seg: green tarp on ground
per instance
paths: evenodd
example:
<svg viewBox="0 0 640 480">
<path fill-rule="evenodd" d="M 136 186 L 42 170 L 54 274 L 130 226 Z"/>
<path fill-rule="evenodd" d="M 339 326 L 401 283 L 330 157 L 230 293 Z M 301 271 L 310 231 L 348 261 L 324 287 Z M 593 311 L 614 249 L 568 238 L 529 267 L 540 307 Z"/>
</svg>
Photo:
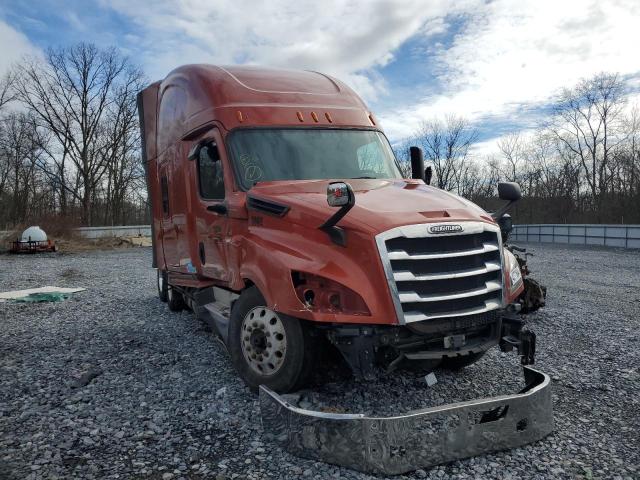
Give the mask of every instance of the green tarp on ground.
<svg viewBox="0 0 640 480">
<path fill-rule="evenodd" d="M 24 297 L 13 299 L 14 302 L 21 303 L 30 303 L 53 302 L 59 302 L 67 299 L 68 295 L 61 293 L 33 293 Z"/>
</svg>

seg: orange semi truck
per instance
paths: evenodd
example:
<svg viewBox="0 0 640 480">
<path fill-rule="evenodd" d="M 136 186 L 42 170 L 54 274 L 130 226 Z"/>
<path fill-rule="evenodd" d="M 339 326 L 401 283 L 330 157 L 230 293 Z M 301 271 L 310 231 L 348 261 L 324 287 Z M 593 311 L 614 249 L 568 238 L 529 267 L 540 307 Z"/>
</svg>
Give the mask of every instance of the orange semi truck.
<svg viewBox="0 0 640 480">
<path fill-rule="evenodd" d="M 148 191 L 152 210 L 153 265 L 157 270 L 159 296 L 173 311 L 188 307 L 210 323 L 224 341 L 236 370 L 248 385 L 276 404 L 280 393 L 297 389 L 307 380 L 322 349 L 336 347 L 356 375 L 367 377 L 377 364 L 389 369 L 406 361 L 428 370 L 439 364 L 457 369 L 473 362 L 491 347 L 516 348 L 531 361 L 534 339 L 524 334 L 520 320 L 508 312 L 524 291 L 523 271 L 516 257 L 503 243 L 511 226 L 504 208 L 492 215 L 467 200 L 429 185 L 420 150 L 411 148 L 412 179 L 403 178 L 399 164 L 376 117 L 346 84 L 322 73 L 241 66 L 186 65 L 140 92 L 138 99 Z M 521 196 L 517 184 L 500 183 L 499 196 L 511 204 Z"/>
</svg>

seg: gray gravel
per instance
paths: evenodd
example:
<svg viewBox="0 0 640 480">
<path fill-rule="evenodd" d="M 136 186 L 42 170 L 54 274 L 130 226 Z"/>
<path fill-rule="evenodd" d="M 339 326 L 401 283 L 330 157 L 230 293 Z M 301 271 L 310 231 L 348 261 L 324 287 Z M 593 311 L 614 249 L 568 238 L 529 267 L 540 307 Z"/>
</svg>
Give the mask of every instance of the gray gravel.
<svg viewBox="0 0 640 480">
<path fill-rule="evenodd" d="M 344 468 L 298 459 L 262 442 L 257 400 L 237 378 L 222 347 L 189 312 L 172 313 L 157 299 L 149 249 L 127 250 L 25 257 L 0 256 L 0 291 L 46 285 L 88 287 L 61 304 L 0 304 L 0 478 L 296 478 L 373 478 Z M 529 317 L 529 325 L 538 335 L 537 367 L 553 376 L 556 433 L 527 447 L 457 462 L 396 478 L 640 478 L 640 324 L 640 256 L 638 251 L 627 251 L 528 245 L 536 254 L 529 262 L 537 277 L 550 288 L 547 308 Z M 365 384 L 337 377 L 303 394 L 300 399 L 313 407 L 384 414 L 458 400 L 515 391 L 522 380 L 516 356 L 493 351 L 477 364 L 456 375 L 437 370 L 438 383 L 430 388 L 413 373 L 399 372 Z"/>
</svg>

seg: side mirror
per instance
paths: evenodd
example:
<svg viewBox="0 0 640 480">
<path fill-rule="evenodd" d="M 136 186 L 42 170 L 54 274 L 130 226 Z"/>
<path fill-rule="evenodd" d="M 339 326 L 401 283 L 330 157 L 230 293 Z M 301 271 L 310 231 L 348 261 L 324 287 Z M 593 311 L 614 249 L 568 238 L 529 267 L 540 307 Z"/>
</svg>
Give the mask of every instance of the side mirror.
<svg viewBox="0 0 640 480">
<path fill-rule="evenodd" d="M 425 170 L 422 150 L 419 147 L 413 146 L 409 148 L 410 153 L 412 176 L 413 179 L 421 179 L 425 180 Z"/>
<path fill-rule="evenodd" d="M 500 199 L 509 201 L 514 202 L 520 199 L 522 195 L 521 190 L 518 183 L 512 182 L 499 182 L 498 185 L 498 194 Z"/>
<path fill-rule="evenodd" d="M 496 211 L 491 214 L 493 219 L 499 222 L 505 213 L 512 205 L 514 203 L 520 199 L 522 195 L 521 190 L 518 184 L 514 182 L 500 182 L 498 185 L 498 195 L 500 199 L 509 201 L 503 206 Z"/>
<path fill-rule="evenodd" d="M 341 228 L 336 225 L 348 212 L 355 205 L 355 196 L 351 186 L 345 182 L 331 182 L 327 188 L 327 203 L 333 207 L 340 207 L 340 209 L 321 225 L 319 228 L 327 233 L 333 242 L 342 246 L 346 246 L 346 232 Z"/>
</svg>

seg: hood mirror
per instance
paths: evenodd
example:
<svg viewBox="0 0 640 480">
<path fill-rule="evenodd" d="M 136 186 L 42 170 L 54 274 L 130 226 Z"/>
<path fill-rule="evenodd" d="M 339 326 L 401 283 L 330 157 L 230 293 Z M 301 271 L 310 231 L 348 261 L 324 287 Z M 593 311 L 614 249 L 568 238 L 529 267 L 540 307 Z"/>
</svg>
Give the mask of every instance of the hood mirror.
<svg viewBox="0 0 640 480">
<path fill-rule="evenodd" d="M 327 201 L 330 206 L 335 207 L 341 207 L 349 204 L 353 193 L 348 184 L 343 182 L 336 182 L 329 184 L 327 190 Z"/>
<path fill-rule="evenodd" d="M 329 206 L 341 208 L 326 221 L 319 228 L 327 233 L 333 242 L 342 246 L 346 246 L 346 232 L 341 228 L 336 225 L 348 212 L 355 205 L 355 196 L 352 188 L 347 182 L 331 182 L 327 188 L 327 202 Z"/>
</svg>

